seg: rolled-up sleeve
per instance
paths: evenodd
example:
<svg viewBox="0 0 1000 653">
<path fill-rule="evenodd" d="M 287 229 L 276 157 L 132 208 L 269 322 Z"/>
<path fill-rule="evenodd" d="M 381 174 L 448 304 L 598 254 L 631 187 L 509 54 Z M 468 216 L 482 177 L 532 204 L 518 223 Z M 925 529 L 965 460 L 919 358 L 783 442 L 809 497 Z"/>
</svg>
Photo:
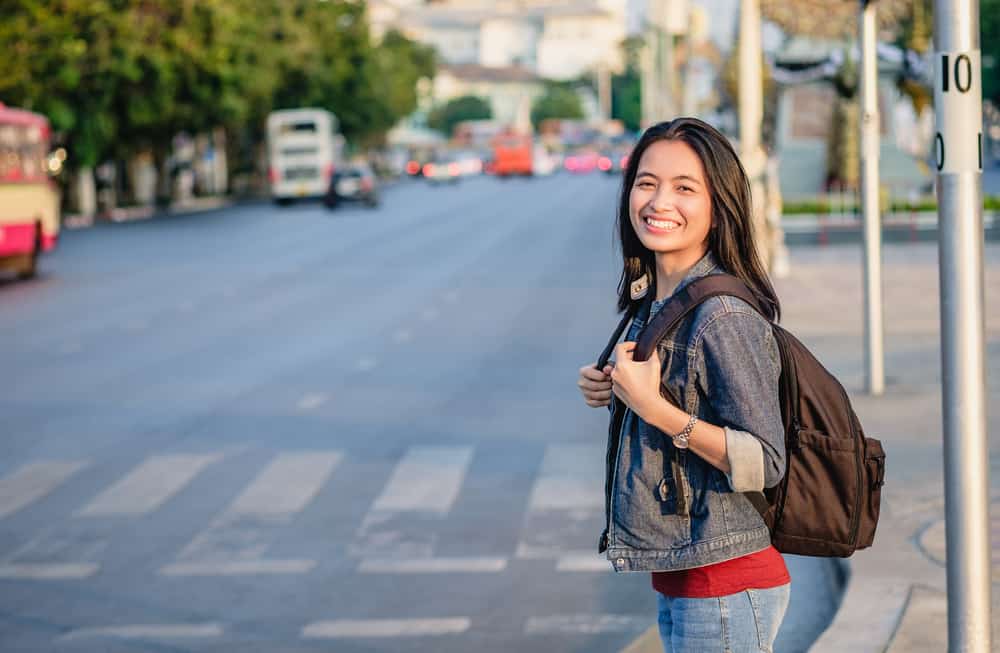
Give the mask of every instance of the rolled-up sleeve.
<svg viewBox="0 0 1000 653">
<path fill-rule="evenodd" d="M 770 325 L 758 315 L 744 312 L 723 312 L 715 315 L 702 328 L 697 344 L 699 389 L 707 400 L 720 426 L 725 429 L 730 472 L 728 478 L 731 488 L 737 492 L 758 491 L 775 485 L 781 480 L 785 467 L 784 431 L 779 400 L 778 387 L 781 368 L 777 345 Z"/>
</svg>

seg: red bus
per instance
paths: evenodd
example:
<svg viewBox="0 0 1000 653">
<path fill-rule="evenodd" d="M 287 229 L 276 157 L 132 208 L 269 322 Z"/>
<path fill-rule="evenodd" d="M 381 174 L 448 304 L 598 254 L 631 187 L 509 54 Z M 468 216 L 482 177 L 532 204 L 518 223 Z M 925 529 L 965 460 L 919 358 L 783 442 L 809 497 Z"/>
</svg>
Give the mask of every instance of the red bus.
<svg viewBox="0 0 1000 653">
<path fill-rule="evenodd" d="M 51 177 L 49 153 L 51 130 L 48 120 L 39 114 L 7 107 L 0 102 L 0 268 L 12 270 L 22 279 L 35 276 L 39 255 L 56 247 L 60 226 L 60 202 L 59 191 Z"/>
<path fill-rule="evenodd" d="M 533 175 L 533 140 L 531 136 L 513 133 L 505 133 L 497 136 L 492 140 L 493 158 L 491 170 L 496 176 L 523 175 Z"/>
</svg>

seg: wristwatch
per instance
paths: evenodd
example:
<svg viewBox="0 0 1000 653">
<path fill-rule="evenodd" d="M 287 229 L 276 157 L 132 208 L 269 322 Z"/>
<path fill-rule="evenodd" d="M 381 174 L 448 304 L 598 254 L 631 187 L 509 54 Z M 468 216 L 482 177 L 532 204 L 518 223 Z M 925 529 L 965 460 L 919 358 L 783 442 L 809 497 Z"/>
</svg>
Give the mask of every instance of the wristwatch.
<svg viewBox="0 0 1000 653">
<path fill-rule="evenodd" d="M 679 449 L 689 449 L 689 438 L 698 419 L 695 415 L 691 415 L 688 422 L 682 431 L 672 436 L 673 445 Z"/>
</svg>

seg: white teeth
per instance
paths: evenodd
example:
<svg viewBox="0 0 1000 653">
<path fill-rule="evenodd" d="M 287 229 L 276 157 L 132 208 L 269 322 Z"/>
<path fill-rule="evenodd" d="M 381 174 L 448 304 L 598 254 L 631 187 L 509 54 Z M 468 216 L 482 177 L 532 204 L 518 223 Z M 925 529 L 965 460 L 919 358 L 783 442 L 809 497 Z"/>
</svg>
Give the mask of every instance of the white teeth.
<svg viewBox="0 0 1000 653">
<path fill-rule="evenodd" d="M 648 217 L 647 216 L 646 222 L 657 229 L 670 230 L 676 229 L 680 224 L 674 221 L 666 220 L 658 220 Z"/>
</svg>

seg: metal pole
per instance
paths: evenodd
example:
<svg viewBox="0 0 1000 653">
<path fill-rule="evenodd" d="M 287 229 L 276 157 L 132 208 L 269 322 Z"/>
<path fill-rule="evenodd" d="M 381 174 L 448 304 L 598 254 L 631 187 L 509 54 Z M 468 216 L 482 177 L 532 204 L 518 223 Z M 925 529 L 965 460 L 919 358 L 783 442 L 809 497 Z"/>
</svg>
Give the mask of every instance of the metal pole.
<svg viewBox="0 0 1000 653">
<path fill-rule="evenodd" d="M 741 0 L 740 7 L 739 62 L 738 90 L 739 96 L 739 132 L 741 155 L 745 166 L 754 157 L 759 146 L 763 110 L 761 56 L 762 51 L 761 38 L 761 18 L 758 0 Z"/>
<path fill-rule="evenodd" d="M 879 158 L 880 134 L 878 103 L 878 68 L 876 50 L 876 15 L 875 2 L 863 0 L 860 18 L 860 39 L 861 45 L 860 90 L 861 198 L 864 234 L 865 337 L 866 387 L 869 394 L 878 396 L 884 393 L 884 326 L 883 319 Z"/>
<path fill-rule="evenodd" d="M 644 31 L 645 40 L 640 55 L 641 83 L 640 89 L 641 95 L 641 121 L 643 129 L 648 127 L 660 119 L 656 109 L 656 79 L 654 62 L 656 48 L 655 33 L 648 24 Z"/>
<path fill-rule="evenodd" d="M 991 569 L 988 509 L 988 453 L 985 410 L 983 236 L 981 181 L 982 165 L 982 98 L 978 0 L 934 0 L 936 150 L 939 225 L 945 493 L 949 651 L 956 652 L 990 652 Z"/>
</svg>

